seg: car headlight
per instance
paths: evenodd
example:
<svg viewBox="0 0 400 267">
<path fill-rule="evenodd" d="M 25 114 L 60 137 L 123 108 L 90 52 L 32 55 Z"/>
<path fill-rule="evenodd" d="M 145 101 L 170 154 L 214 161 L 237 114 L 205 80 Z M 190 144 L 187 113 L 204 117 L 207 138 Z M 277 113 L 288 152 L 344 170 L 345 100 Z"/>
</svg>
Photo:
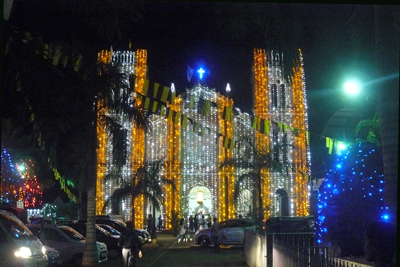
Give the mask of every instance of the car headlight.
<svg viewBox="0 0 400 267">
<path fill-rule="evenodd" d="M 32 255 L 32 253 L 29 247 L 21 247 L 19 248 L 14 251 L 14 255 L 17 257 L 25 258 L 33 256 Z"/>
</svg>

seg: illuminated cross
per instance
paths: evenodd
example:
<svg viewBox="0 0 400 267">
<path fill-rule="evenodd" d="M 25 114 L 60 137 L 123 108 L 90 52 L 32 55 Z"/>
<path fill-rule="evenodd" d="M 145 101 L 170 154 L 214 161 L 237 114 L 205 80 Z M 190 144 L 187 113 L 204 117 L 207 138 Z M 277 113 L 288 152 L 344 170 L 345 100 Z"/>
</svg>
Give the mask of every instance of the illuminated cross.
<svg viewBox="0 0 400 267">
<path fill-rule="evenodd" d="M 203 78 L 203 74 L 206 72 L 201 68 L 197 71 L 199 74 L 199 78 L 202 79 Z"/>
</svg>

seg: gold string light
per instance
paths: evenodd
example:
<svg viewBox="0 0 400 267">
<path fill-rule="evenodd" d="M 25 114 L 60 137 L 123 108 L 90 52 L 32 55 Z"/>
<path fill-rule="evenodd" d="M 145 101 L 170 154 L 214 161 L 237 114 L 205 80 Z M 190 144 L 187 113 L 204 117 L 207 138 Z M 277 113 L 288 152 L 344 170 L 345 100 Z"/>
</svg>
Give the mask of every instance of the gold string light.
<svg viewBox="0 0 400 267">
<path fill-rule="evenodd" d="M 235 209 L 233 195 L 237 177 L 245 172 L 233 166 L 217 167 L 225 160 L 238 157 L 235 147 L 226 148 L 222 137 L 227 137 L 234 142 L 242 136 L 253 136 L 257 150 L 273 152 L 272 121 L 302 129 L 297 137 L 290 131 L 281 129 L 278 133 L 275 142 L 281 143 L 285 137 L 289 145 L 285 156 L 279 153 L 279 160 L 291 167 L 286 176 L 266 169 L 261 171 L 262 179 L 262 195 L 264 211 L 264 218 L 278 216 L 282 210 L 275 195 L 278 189 L 284 189 L 289 195 L 289 216 L 308 215 L 309 203 L 308 198 L 309 186 L 306 178 L 301 173 L 309 174 L 309 150 L 306 133 L 308 127 L 304 75 L 301 51 L 300 60 L 293 70 L 293 76 L 289 82 L 283 78 L 283 69 L 278 55 L 272 53 L 268 56 L 264 49 L 254 49 L 254 116 L 268 121 L 270 130 L 268 134 L 262 133 L 257 129 L 253 129 L 251 116 L 247 113 L 235 112 L 232 119 L 226 120 L 224 113 L 225 108 L 233 108 L 233 100 L 199 84 L 185 93 L 196 98 L 194 107 L 188 108 L 188 100 L 182 95 L 176 97 L 174 103 L 167 102 L 166 106 L 176 114 L 186 116 L 191 119 L 188 125 L 183 125 L 180 119 L 154 114 L 148 118 L 152 130 L 146 134 L 142 128 L 132 124 L 130 142 L 132 146 L 129 172 L 133 172 L 143 165 L 145 160 L 152 161 L 160 159 L 166 161 L 161 175 L 174 181 L 178 191 L 174 191 L 171 185 L 164 185 L 163 205 L 160 211 L 165 217 L 165 229 L 172 228 L 171 219 L 173 212 L 179 212 L 180 216 L 188 216 L 190 212 L 189 198 L 190 190 L 197 186 L 204 186 L 210 190 L 211 198 L 211 212 L 221 220 L 237 217 L 238 213 Z M 110 157 L 107 153 L 108 142 L 105 132 L 99 129 L 98 134 L 100 142 L 98 170 L 97 199 L 96 213 L 99 213 L 100 208 L 109 194 L 103 180 Z M 134 90 L 137 94 L 147 95 L 143 90 L 147 66 L 147 50 L 137 50 L 135 54 L 134 71 L 136 76 Z M 135 199 L 135 211 L 134 218 L 136 227 L 144 227 L 148 213 L 152 212 L 143 197 Z M 197 111 L 200 97 L 214 104 L 208 117 L 201 114 Z M 211 131 L 205 134 L 193 133 L 194 123 L 199 123 Z M 106 51 L 101 51 L 98 58 L 102 62 L 110 62 L 113 55 Z M 125 217 L 130 219 L 131 213 L 130 199 L 123 202 Z M 203 154 L 209 165 L 195 166 L 194 155 L 202 160 Z M 251 183 L 245 182 L 241 187 L 254 193 Z M 274 83 L 280 91 L 272 92 L 271 88 Z M 137 106 L 141 107 L 141 100 L 137 99 Z M 193 173 L 195 167 L 200 171 Z"/>
</svg>

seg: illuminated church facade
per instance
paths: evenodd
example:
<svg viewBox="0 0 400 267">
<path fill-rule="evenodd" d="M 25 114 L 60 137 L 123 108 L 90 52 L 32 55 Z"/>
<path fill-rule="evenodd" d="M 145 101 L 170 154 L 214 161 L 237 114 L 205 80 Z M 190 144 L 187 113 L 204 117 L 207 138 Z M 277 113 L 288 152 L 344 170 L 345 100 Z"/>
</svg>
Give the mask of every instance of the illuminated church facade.
<svg viewBox="0 0 400 267">
<path fill-rule="evenodd" d="M 309 211 L 309 186 L 310 160 L 306 95 L 303 62 L 301 52 L 290 77 L 284 73 L 280 55 L 266 52 L 262 49 L 255 49 L 253 66 L 254 80 L 254 114 L 243 113 L 235 107 L 233 99 L 199 83 L 178 96 L 173 87 L 168 87 L 146 80 L 147 58 L 146 50 L 121 52 L 103 51 L 99 52 L 99 60 L 119 65 L 122 71 L 135 77 L 135 82 L 131 81 L 132 95 L 147 113 L 149 126 L 146 132 L 125 118 L 121 118 L 121 124 L 130 133 L 126 141 L 129 145 L 130 162 L 123 168 L 123 179 L 127 179 L 146 162 L 151 162 L 160 160 L 164 162 L 163 177 L 174 181 L 177 190 L 173 190 L 172 185 L 165 185 L 162 206 L 156 213 L 157 218 L 160 214 L 167 223 L 166 228 L 172 227 L 167 220 L 177 211 L 183 218 L 200 213 L 217 217 L 222 220 L 239 216 L 249 217 L 256 209 L 253 199 L 258 196 L 252 182 L 241 184 L 242 195 L 240 199 L 233 200 L 234 187 L 238 176 L 247 171 L 231 166 L 220 167 L 224 161 L 238 157 L 239 152 L 236 143 L 243 137 L 250 139 L 258 150 L 267 150 L 287 168 L 284 173 L 275 173 L 268 170 L 262 170 L 262 198 L 265 218 L 280 216 L 307 216 Z M 104 127 L 98 126 L 98 157 L 96 214 L 101 214 L 105 202 L 115 189 L 120 187 L 122 181 L 104 180 L 105 176 L 112 171 L 112 142 Z M 120 213 L 127 220 L 134 219 L 136 228 L 145 227 L 147 216 L 152 213 L 152 204 L 142 197 L 137 197 L 134 202 L 135 213 L 132 219 L 132 204 L 129 198 L 121 203 Z M 110 114 L 114 112 L 101 110 Z"/>
</svg>

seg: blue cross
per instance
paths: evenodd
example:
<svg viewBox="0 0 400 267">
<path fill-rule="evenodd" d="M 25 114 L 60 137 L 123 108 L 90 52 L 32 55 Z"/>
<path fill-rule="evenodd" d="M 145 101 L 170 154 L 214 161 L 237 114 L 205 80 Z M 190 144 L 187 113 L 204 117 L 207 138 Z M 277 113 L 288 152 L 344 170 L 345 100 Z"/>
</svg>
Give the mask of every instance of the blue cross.
<svg viewBox="0 0 400 267">
<path fill-rule="evenodd" d="M 203 78 L 203 74 L 206 72 L 201 68 L 197 71 L 199 74 L 199 78 L 202 79 Z"/>
</svg>

